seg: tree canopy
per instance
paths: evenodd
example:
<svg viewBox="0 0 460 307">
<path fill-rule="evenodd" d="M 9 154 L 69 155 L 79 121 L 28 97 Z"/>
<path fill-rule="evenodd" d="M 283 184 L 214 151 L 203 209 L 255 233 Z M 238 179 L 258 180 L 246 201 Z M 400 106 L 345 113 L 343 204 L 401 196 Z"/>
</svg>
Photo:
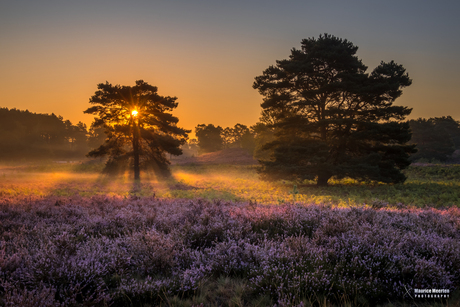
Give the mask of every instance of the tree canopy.
<svg viewBox="0 0 460 307">
<path fill-rule="evenodd" d="M 224 129 L 218 125 L 217 127 L 212 124 L 198 124 L 195 129 L 199 147 L 201 153 L 215 152 L 224 148 L 241 148 L 246 149 L 249 153 L 253 154 L 256 145 L 255 135 L 252 127 L 249 128 L 245 125 L 238 123 L 233 127 L 227 127 Z"/>
<path fill-rule="evenodd" d="M 129 165 L 133 167 L 135 179 L 139 179 L 140 168 L 151 169 L 158 175 L 169 175 L 169 161 L 166 154 L 179 155 L 183 152 L 179 147 L 186 142 L 187 134 L 191 132 L 177 126 L 178 118 L 169 113 L 178 106 L 177 97 L 163 96 L 159 95 L 157 87 L 150 85 L 142 80 L 137 80 L 134 86 L 127 86 L 113 85 L 107 82 L 98 85 L 98 89 L 89 101 L 93 106 L 83 112 L 96 115 L 92 128 L 95 129 L 103 127 L 107 136 L 105 142 L 97 148 L 89 152 L 90 157 L 109 156 L 105 170 L 117 172 Z"/>
<path fill-rule="evenodd" d="M 409 165 L 409 154 L 414 152 L 414 145 L 406 145 L 411 136 L 408 122 L 402 122 L 411 112 L 410 108 L 392 105 L 402 93 L 402 88 L 409 86 L 411 81 L 404 67 L 394 62 L 382 62 L 371 72 L 367 74 L 367 68 L 356 55 L 357 47 L 347 40 L 325 34 L 315 38 L 302 39 L 301 49 L 292 49 L 289 59 L 280 60 L 265 70 L 262 75 L 256 77 L 253 86 L 264 98 L 261 105 L 265 114 L 270 114 L 272 123 L 268 124 L 275 130 L 275 140 L 264 146 L 273 150 L 271 159 L 263 161 L 260 171 L 263 179 L 271 180 L 286 179 L 295 180 L 316 179 L 318 185 L 327 185 L 328 180 L 333 176 L 338 178 L 349 177 L 365 181 L 377 181 L 389 183 L 403 182 L 406 178 L 400 171 Z"/>
<path fill-rule="evenodd" d="M 212 124 L 204 125 L 206 124 L 200 124 L 195 127 L 195 134 L 197 138 L 199 148 L 202 153 L 214 152 L 223 149 L 223 140 L 222 135 L 223 131 L 222 127 L 218 126 L 217 127 Z"/>
<path fill-rule="evenodd" d="M 411 160 L 416 161 L 423 159 L 430 161 L 434 161 L 435 160 L 443 162 L 447 161 L 451 157 L 455 150 L 455 145 L 454 140 L 458 140 L 460 130 L 458 126 L 458 123 L 449 116 L 449 117 L 436 118 L 411 120 L 409 122 L 412 133 L 411 143 L 416 144 L 418 151 L 417 153 L 411 156 Z"/>
<path fill-rule="evenodd" d="M 460 149 L 460 122 L 454 119 L 450 116 L 444 116 L 442 117 L 438 117 L 430 118 L 430 120 L 434 122 L 437 129 L 441 129 L 445 131 L 449 136 L 452 142 L 455 149 Z"/>
<path fill-rule="evenodd" d="M 246 148 L 251 146 L 250 144 L 252 140 L 253 136 L 251 130 L 245 125 L 238 123 L 233 127 L 227 127 L 223 130 L 222 135 L 224 142 L 224 146 L 227 148 L 235 147 L 238 148 Z"/>
<path fill-rule="evenodd" d="M 53 114 L 40 114 L 14 109 L 0 108 L 0 142 L 1 146 L 0 155 L 0 159 L 6 160 L 25 159 L 82 159 L 88 150 L 87 141 L 87 132 L 86 125 L 80 121 L 77 125 L 73 125 L 69 120 L 65 120 L 60 116 Z"/>
</svg>

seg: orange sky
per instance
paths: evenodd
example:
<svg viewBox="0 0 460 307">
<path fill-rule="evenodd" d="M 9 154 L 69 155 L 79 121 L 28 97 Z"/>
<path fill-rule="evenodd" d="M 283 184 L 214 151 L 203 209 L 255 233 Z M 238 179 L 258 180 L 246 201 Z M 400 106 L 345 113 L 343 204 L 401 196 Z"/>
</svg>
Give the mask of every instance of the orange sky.
<svg viewBox="0 0 460 307">
<path fill-rule="evenodd" d="M 349 40 L 359 47 L 358 55 L 371 70 L 382 61 L 394 60 L 405 66 L 414 84 L 407 88 L 397 104 L 413 107 L 412 118 L 450 115 L 460 121 L 460 108 L 456 89 L 460 82 L 458 53 L 460 41 L 457 31 L 460 27 L 457 15 L 459 5 L 453 2 L 439 7 L 434 3 L 388 1 L 384 4 L 371 5 L 366 1 L 351 1 L 346 5 L 341 1 L 289 1 L 283 5 L 276 1 L 236 1 L 232 2 L 206 1 L 133 1 L 128 4 L 121 1 L 18 1 L 0 3 L 0 107 L 24 109 L 39 113 L 55 113 L 75 123 L 82 121 L 89 125 L 93 115 L 82 114 L 99 83 L 107 81 L 113 84 L 134 85 L 134 81 L 140 79 L 158 87 L 160 95 L 177 96 L 179 105 L 174 114 L 179 117 L 179 126 L 190 129 L 201 123 L 211 123 L 225 127 L 237 124 L 253 125 L 259 117 L 262 98 L 252 87 L 253 79 L 270 65 L 289 56 L 291 47 L 299 48 L 301 39 L 318 35 L 326 32 Z"/>
</svg>

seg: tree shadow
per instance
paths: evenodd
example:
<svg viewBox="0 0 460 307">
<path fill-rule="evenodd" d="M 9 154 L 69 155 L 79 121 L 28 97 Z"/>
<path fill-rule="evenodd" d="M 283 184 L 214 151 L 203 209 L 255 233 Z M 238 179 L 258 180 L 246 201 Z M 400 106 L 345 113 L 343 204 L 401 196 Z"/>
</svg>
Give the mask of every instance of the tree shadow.
<svg viewBox="0 0 460 307">
<path fill-rule="evenodd" d="M 170 182 L 168 185 L 168 189 L 171 190 L 180 190 L 185 191 L 192 190 L 196 190 L 203 189 L 195 186 L 189 185 L 179 181 L 175 181 L 177 182 Z"/>
<path fill-rule="evenodd" d="M 327 187 L 320 187 L 309 185 L 299 185 L 300 193 L 323 198 L 328 199 L 333 203 L 365 204 L 375 207 L 402 207 L 413 206 L 422 208 L 425 207 L 446 208 L 454 206 L 460 207 L 460 184 L 455 182 L 413 182 L 415 181 L 402 184 L 378 184 L 374 185 L 364 184 L 334 184 Z"/>
</svg>

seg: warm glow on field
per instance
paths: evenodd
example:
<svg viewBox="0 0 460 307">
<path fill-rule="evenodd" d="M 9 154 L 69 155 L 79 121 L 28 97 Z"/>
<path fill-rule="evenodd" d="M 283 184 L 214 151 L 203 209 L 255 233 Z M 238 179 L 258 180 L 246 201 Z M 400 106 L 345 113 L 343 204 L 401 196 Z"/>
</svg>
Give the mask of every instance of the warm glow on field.
<svg viewBox="0 0 460 307">
<path fill-rule="evenodd" d="M 138 111 L 136 110 L 132 110 L 131 115 L 132 113 L 132 116 L 136 117 L 138 115 Z"/>
<path fill-rule="evenodd" d="M 409 181 L 400 186 L 378 185 L 371 187 L 358 184 L 350 179 L 332 183 L 328 189 L 319 189 L 314 185 L 297 185 L 298 194 L 290 182 L 269 183 L 260 180 L 255 169 L 244 166 L 172 166 L 172 178 L 159 181 L 153 173 L 142 172 L 140 183 L 133 184 L 132 173 L 128 171 L 122 176 L 115 177 L 104 175 L 96 171 L 82 171 L 89 166 L 74 164 L 55 164 L 32 166 L 0 166 L 0 202 L 12 197 L 29 198 L 51 196 L 70 197 L 74 196 L 91 197 L 98 195 L 123 198 L 132 196 L 151 197 L 163 199 L 202 199 L 232 201 L 251 201 L 263 204 L 280 204 L 288 202 L 324 204 L 332 204 L 345 207 L 350 206 L 378 206 L 391 207 L 398 204 L 418 207 L 428 203 L 435 207 L 449 205 L 460 205 L 458 195 L 459 185 L 456 180 L 445 181 L 445 175 L 438 177 L 440 181 L 432 182 L 436 177 L 430 173 L 425 174 L 427 179 L 420 175 L 421 169 L 409 174 Z M 451 167 L 451 172 L 458 172 L 455 168 Z"/>
<path fill-rule="evenodd" d="M 133 185 L 130 171 L 123 176 L 115 177 L 106 176 L 99 173 L 87 172 L 75 172 L 74 168 L 80 166 L 76 164 L 65 164 L 63 165 L 50 165 L 39 169 L 20 167 L 0 167 L 0 196 L 17 197 L 46 196 L 53 195 L 69 197 L 70 196 L 93 196 L 98 195 L 128 197 L 134 193 L 140 196 L 154 196 L 158 198 L 197 198 L 247 201 L 251 200 L 263 203 L 278 203 L 278 199 L 284 199 L 288 200 L 293 197 L 289 193 L 290 187 L 285 187 L 260 181 L 254 171 L 243 168 L 220 169 L 219 167 L 213 168 L 206 168 L 199 172 L 194 167 L 173 169 L 173 178 L 159 181 L 153 173 L 142 172 L 142 182 L 137 185 Z M 297 200 L 306 201 L 302 197 Z"/>
</svg>

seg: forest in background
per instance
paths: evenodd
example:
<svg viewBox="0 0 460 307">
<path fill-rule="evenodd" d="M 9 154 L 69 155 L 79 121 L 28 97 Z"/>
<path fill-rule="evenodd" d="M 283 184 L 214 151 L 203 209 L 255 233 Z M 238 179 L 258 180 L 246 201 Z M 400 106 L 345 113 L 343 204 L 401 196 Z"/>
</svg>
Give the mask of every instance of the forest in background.
<svg viewBox="0 0 460 307">
<path fill-rule="evenodd" d="M 264 145 L 274 140 L 275 131 L 264 121 L 262 116 L 261 121 L 249 127 L 241 124 L 237 124 L 233 127 L 228 127 L 224 128 L 210 124 L 200 124 L 195 127 L 196 139 L 190 139 L 186 145 L 184 152 L 191 152 L 206 153 L 213 152 L 228 148 L 241 148 L 245 149 L 257 159 L 269 159 L 271 152 L 265 149 Z M 428 162 L 457 163 L 458 158 L 457 150 L 460 150 L 460 122 L 454 119 L 450 116 L 428 118 L 427 120 L 423 118 L 408 120 L 412 133 L 412 137 L 409 144 L 417 144 L 416 148 L 417 152 L 411 156 L 411 162 Z"/>
<path fill-rule="evenodd" d="M 82 160 L 89 151 L 101 145 L 106 137 L 102 128 L 87 127 L 83 122 L 74 124 L 60 116 L 54 114 L 39 114 L 17 109 L 0 108 L 0 143 L 2 144 L 0 152 L 0 159 L 4 161 L 49 159 L 60 160 Z M 266 159 L 270 154 L 262 146 L 273 139 L 274 131 L 261 121 L 249 127 L 238 123 L 233 127 L 224 128 L 210 124 L 200 124 L 195 127 L 196 138 L 189 139 L 187 143 L 182 148 L 185 156 L 190 156 L 217 151 L 227 148 L 244 148 L 257 159 Z M 448 116 L 425 119 L 421 118 L 409 121 L 412 132 L 411 144 L 417 144 L 417 152 L 411 156 L 412 162 L 458 162 L 456 150 L 460 150 L 460 122 Z"/>
<path fill-rule="evenodd" d="M 61 117 L 54 114 L 39 114 L 16 109 L 0 108 L 0 143 L 2 144 L 0 152 L 0 159 L 7 160 L 68 159 L 83 159 L 89 150 L 98 146 L 104 142 L 105 136 L 102 129 L 87 128 L 85 124 L 81 122 L 75 125 Z"/>
</svg>

